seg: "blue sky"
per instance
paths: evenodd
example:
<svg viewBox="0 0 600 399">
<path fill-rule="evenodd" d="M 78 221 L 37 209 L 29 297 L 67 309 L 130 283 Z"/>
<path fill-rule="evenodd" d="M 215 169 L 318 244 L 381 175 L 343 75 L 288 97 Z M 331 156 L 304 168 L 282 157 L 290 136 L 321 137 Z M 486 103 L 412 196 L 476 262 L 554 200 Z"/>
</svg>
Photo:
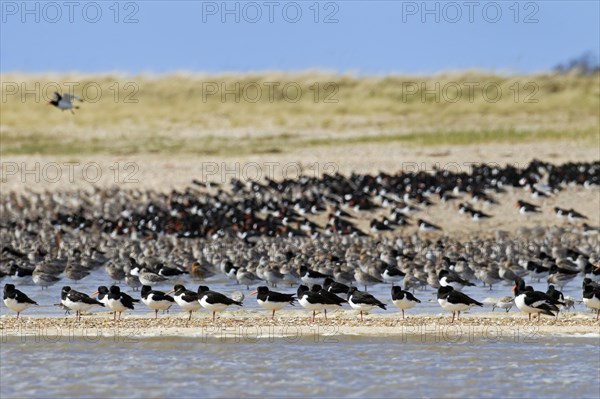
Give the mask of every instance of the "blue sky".
<svg viewBox="0 0 600 399">
<path fill-rule="evenodd" d="M 67 6 L 64 0 L 53 2 L 26 2 L 1 0 L 0 71 L 57 72 L 75 71 L 88 72 L 122 71 L 127 73 L 189 71 L 205 72 L 321 69 L 364 74 L 423 73 L 474 68 L 506 72 L 535 72 L 549 70 L 558 63 L 588 52 L 598 56 L 600 44 L 599 1 L 545 1 L 533 2 L 499 1 L 495 2 L 347 1 L 228 1 L 146 1 L 130 2 L 100 1 L 74 1 Z"/>
</svg>

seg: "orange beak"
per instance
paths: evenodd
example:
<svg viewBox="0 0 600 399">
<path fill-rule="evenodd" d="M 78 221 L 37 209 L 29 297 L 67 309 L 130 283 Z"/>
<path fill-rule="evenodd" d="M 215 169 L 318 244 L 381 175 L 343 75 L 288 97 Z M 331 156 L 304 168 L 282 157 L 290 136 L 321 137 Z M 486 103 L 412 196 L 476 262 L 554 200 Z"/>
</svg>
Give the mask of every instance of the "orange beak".
<svg viewBox="0 0 600 399">
<path fill-rule="evenodd" d="M 175 292 L 175 290 L 170 290 L 172 291 L 166 292 L 167 295 Z"/>
<path fill-rule="evenodd" d="M 516 283 L 513 287 L 512 291 L 515 292 L 517 288 L 517 284 Z"/>
<path fill-rule="evenodd" d="M 253 296 L 257 294 L 257 291 L 255 291 L 251 293 L 250 292 L 249 296 Z"/>
<path fill-rule="evenodd" d="M 93 297 L 98 295 L 99 293 L 99 291 L 97 291 L 91 294 L 92 298 Z"/>
</svg>

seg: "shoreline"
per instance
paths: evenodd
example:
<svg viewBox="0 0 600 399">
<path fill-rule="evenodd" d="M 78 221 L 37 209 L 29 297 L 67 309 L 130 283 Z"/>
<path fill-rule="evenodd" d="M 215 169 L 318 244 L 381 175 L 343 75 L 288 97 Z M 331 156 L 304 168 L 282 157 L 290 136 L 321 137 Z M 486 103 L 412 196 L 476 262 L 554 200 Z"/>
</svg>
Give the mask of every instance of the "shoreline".
<svg viewBox="0 0 600 399">
<path fill-rule="evenodd" d="M 470 342 L 477 339 L 492 343 L 507 339 L 522 343 L 533 342 L 539 338 L 558 336 L 580 336 L 600 338 L 600 324 L 591 313 L 571 312 L 564 314 L 557 320 L 543 316 L 540 324 L 536 321 L 529 322 L 526 316 L 519 313 L 505 314 L 486 312 L 463 315 L 459 321 L 451 323 L 451 316 L 425 314 L 411 315 L 404 319 L 394 315 L 373 314 L 365 316 L 364 323 L 350 311 L 337 312 L 326 320 L 319 314 L 313 324 L 308 312 L 284 311 L 273 322 L 265 312 L 255 312 L 251 315 L 242 315 L 226 312 L 214 322 L 209 314 L 199 313 L 190 321 L 182 314 L 162 316 L 157 320 L 143 316 L 126 316 L 120 321 L 114 322 L 108 313 L 85 316 L 78 323 L 73 316 L 63 317 L 31 317 L 23 316 L 18 320 L 12 314 L 0 317 L 0 338 L 2 342 L 15 339 L 24 342 L 54 342 L 80 339 L 91 342 L 107 338 L 123 343 L 152 338 L 189 338 L 237 343 L 282 339 L 288 342 L 334 342 L 338 338 L 390 338 L 426 342 Z"/>
</svg>

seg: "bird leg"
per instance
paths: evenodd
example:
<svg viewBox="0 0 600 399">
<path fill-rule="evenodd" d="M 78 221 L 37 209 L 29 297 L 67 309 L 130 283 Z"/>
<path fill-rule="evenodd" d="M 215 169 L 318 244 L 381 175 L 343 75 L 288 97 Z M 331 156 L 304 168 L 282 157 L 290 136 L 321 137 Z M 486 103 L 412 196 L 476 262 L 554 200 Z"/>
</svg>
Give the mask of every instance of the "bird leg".
<svg viewBox="0 0 600 399">
<path fill-rule="evenodd" d="M 452 312 L 453 316 L 451 323 L 454 323 L 455 319 L 455 311 Z"/>
<path fill-rule="evenodd" d="M 313 310 L 312 321 L 314 324 L 315 320 L 315 310 Z"/>
<path fill-rule="evenodd" d="M 155 309 L 155 319 L 157 319 L 158 313 L 158 309 Z"/>
<path fill-rule="evenodd" d="M 274 320 L 275 310 L 274 311 L 273 309 L 272 314 L 271 320 Z"/>
<path fill-rule="evenodd" d="M 598 308 L 597 313 L 596 321 L 598 321 L 600 316 L 600 308 L 599 310 Z"/>
<path fill-rule="evenodd" d="M 404 309 L 402 309 L 402 316 L 403 320 L 405 317 L 404 313 Z"/>
<path fill-rule="evenodd" d="M 113 312 L 113 321 L 116 321 L 116 313 L 118 312 Z"/>
<path fill-rule="evenodd" d="M 213 323 L 215 320 L 216 313 L 214 310 L 213 313 Z"/>
<path fill-rule="evenodd" d="M 327 309 L 324 309 L 324 312 L 325 320 L 327 320 Z"/>
<path fill-rule="evenodd" d="M 531 313 L 528 314 L 529 318 L 529 321 L 531 321 Z"/>
<path fill-rule="evenodd" d="M 361 319 L 361 323 L 363 320 L 363 313 L 361 309 L 360 313 Z"/>
<path fill-rule="evenodd" d="M 17 312 L 16 319 L 19 319 L 20 312 Z"/>
<path fill-rule="evenodd" d="M 192 316 L 192 311 L 189 311 L 189 314 L 188 321 L 190 321 Z"/>
</svg>

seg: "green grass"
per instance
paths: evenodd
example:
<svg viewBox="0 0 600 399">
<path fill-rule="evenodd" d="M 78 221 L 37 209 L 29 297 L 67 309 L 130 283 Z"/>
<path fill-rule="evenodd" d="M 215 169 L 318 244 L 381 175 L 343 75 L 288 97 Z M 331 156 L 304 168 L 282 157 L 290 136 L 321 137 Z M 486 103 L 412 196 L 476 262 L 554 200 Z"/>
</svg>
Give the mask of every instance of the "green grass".
<svg viewBox="0 0 600 399">
<path fill-rule="evenodd" d="M 260 74 L 204 76 L 200 75 L 130 76 L 74 76 L 0 75 L 3 91 L 10 84 L 32 88 L 39 82 L 41 88 L 49 82 L 79 82 L 79 88 L 91 83 L 101 86 L 103 96 L 96 102 L 84 102 L 75 115 L 55 109 L 27 94 L 0 92 L 0 155 L 27 155 L 32 154 L 73 156 L 92 154 L 160 154 L 175 156 L 179 154 L 222 155 L 285 153 L 305 147 L 400 142 L 407 145 L 424 146 L 568 140 L 598 145 L 600 126 L 600 76 L 557 75 L 505 76 L 474 73 L 428 76 L 398 76 L 364 77 L 308 72 L 297 74 L 269 73 Z M 303 94 L 297 103 L 288 102 L 277 89 L 271 99 L 265 91 L 257 102 L 245 101 L 243 88 L 255 82 L 265 88 L 265 82 L 277 82 L 282 86 L 289 83 L 298 84 Z M 202 98 L 207 83 L 239 88 L 236 94 L 240 101 L 230 94 L 222 101 L 220 94 Z M 481 87 L 500 87 L 502 95 L 497 102 L 486 101 Z M 443 88 L 461 88 L 464 97 L 454 102 L 444 96 Z M 419 87 L 434 88 L 440 86 L 439 102 L 433 95 L 423 95 Z M 127 82 L 133 82 L 137 90 L 133 97 L 138 102 L 126 103 L 124 99 L 133 93 Z M 469 83 L 478 84 L 470 97 L 467 88 Z M 315 101 L 316 83 L 319 87 L 319 98 Z M 414 93 L 407 93 L 408 87 L 419 89 Z M 324 102 L 329 96 L 338 102 Z M 115 81 L 121 90 L 115 92 Z"/>
</svg>

